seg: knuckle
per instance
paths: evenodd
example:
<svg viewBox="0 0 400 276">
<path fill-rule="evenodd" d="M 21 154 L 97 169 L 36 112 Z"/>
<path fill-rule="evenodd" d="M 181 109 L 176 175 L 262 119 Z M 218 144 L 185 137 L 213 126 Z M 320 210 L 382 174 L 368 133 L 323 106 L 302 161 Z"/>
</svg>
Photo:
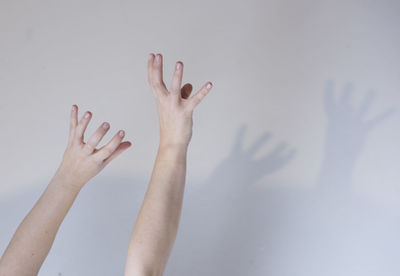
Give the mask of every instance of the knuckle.
<svg viewBox="0 0 400 276">
<path fill-rule="evenodd" d="M 171 94 L 178 95 L 180 95 L 181 94 L 179 88 L 176 88 L 174 87 L 170 89 Z"/>
<path fill-rule="evenodd" d="M 112 154 L 113 152 L 113 150 L 109 147 L 105 147 L 103 150 L 106 156 L 108 156 Z"/>
<path fill-rule="evenodd" d="M 102 160 L 98 158 L 90 158 L 89 161 L 92 167 L 96 167 L 100 165 L 98 164 L 101 164 Z"/>
<path fill-rule="evenodd" d="M 93 151 L 95 149 L 93 145 L 89 142 L 85 144 L 85 148 L 89 151 Z"/>
</svg>

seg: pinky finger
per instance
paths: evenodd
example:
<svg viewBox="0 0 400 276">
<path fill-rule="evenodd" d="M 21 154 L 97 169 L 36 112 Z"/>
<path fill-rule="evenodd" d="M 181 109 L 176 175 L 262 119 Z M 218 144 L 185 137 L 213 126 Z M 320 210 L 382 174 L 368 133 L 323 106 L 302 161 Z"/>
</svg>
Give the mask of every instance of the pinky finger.
<svg viewBox="0 0 400 276">
<path fill-rule="evenodd" d="M 121 143 L 125 135 L 125 133 L 123 130 L 119 130 L 108 143 L 95 152 L 94 155 L 97 159 L 98 158 L 103 161 L 111 156 Z"/>
<path fill-rule="evenodd" d="M 188 103 L 190 109 L 192 110 L 199 104 L 212 88 L 212 83 L 210 82 L 208 82 L 198 91 L 190 98 L 187 100 L 189 100 Z"/>
<path fill-rule="evenodd" d="M 109 157 L 104 160 L 104 164 L 106 165 L 119 155 L 133 144 L 130 143 L 132 142 L 126 141 L 121 143 L 120 144 L 117 148 Z"/>
</svg>

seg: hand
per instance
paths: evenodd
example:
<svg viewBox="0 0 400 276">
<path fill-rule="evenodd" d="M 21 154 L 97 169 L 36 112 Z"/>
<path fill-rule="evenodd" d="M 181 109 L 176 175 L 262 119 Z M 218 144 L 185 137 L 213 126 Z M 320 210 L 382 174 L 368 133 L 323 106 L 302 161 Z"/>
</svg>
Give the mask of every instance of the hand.
<svg viewBox="0 0 400 276">
<path fill-rule="evenodd" d="M 341 160 L 337 163 L 342 165 L 344 160 L 353 157 L 353 163 L 361 151 L 365 143 L 369 133 L 394 113 L 395 109 L 392 107 L 368 120 L 366 114 L 369 111 L 376 95 L 374 91 L 369 91 L 364 97 L 360 105 L 356 107 L 351 101 L 353 94 L 353 84 L 349 82 L 344 85 L 342 94 L 336 99 L 334 91 L 335 83 L 331 80 L 326 82 L 324 94 L 324 101 L 325 109 L 328 121 L 327 133 L 326 135 L 327 139 L 326 149 L 335 149 L 333 153 L 336 157 L 340 153 Z"/>
<path fill-rule="evenodd" d="M 126 133 L 122 130 L 118 131 L 108 143 L 99 149 L 96 149 L 96 147 L 107 132 L 111 126 L 105 121 L 88 140 L 85 144 L 84 139 L 84 133 L 89 123 L 92 116 L 91 112 L 87 111 L 78 123 L 78 107 L 73 104 L 70 120 L 70 128 L 68 145 L 66 149 L 60 166 L 57 171 L 56 176 L 60 176 L 67 181 L 62 181 L 74 188 L 81 189 L 89 180 L 100 172 L 108 163 L 125 150 L 132 145 L 129 141 L 121 142 Z"/>
<path fill-rule="evenodd" d="M 268 153 L 258 158 L 257 154 L 269 139 L 272 135 L 266 132 L 256 139 L 246 150 L 245 146 L 245 137 L 247 129 L 247 125 L 243 125 L 238 129 L 235 140 L 228 156 L 217 166 L 211 175 L 205 182 L 212 186 L 219 185 L 220 189 L 224 194 L 233 195 L 244 196 L 244 191 L 254 191 L 254 185 L 261 179 L 266 176 L 282 169 L 289 164 L 296 155 L 296 148 L 290 147 L 284 140 L 278 144 Z M 211 187 L 204 185 L 205 189 L 209 189 Z M 215 191 L 211 196 L 216 195 Z M 216 196 L 222 198 L 220 194 Z"/>
<path fill-rule="evenodd" d="M 211 82 L 207 82 L 199 91 L 189 98 L 192 91 L 192 84 L 186 83 L 182 88 L 183 63 L 179 61 L 176 63 L 170 90 L 167 89 L 163 81 L 162 54 L 155 55 L 151 53 L 148 62 L 148 80 L 150 84 L 156 101 L 160 126 L 160 146 L 178 145 L 182 145 L 187 147 L 192 136 L 192 115 L 194 109 L 208 93 L 212 86 Z"/>
</svg>

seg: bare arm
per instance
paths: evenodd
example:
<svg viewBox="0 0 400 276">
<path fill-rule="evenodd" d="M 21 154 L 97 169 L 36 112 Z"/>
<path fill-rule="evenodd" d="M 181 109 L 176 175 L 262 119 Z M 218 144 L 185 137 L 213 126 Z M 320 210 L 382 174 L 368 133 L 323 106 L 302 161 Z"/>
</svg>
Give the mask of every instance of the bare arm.
<svg viewBox="0 0 400 276">
<path fill-rule="evenodd" d="M 32 209 L 26 216 L 17 229 L 3 255 L 0 261 L 0 276 L 27 275 L 37 275 L 52 245 L 59 227 L 82 187 L 93 177 L 97 174 L 114 158 L 130 146 L 130 142 L 121 142 L 124 135 L 124 131 L 119 131 L 105 146 L 100 149 L 95 148 L 109 129 L 109 123 L 103 123 L 86 143 L 83 142 L 84 133 L 91 118 L 91 113 L 87 111 L 78 124 L 77 118 L 78 108 L 74 105 L 71 112 L 70 131 L 69 141 L 60 166 L 52 179 L 41 196 Z"/>
<path fill-rule="evenodd" d="M 164 83 L 162 76 L 162 56 L 150 54 L 148 65 L 148 78 L 157 104 L 157 108 L 160 125 L 160 142 L 151 179 L 131 236 L 127 257 L 125 276 L 139 276 L 162 275 L 164 271 L 177 234 L 184 192 L 186 169 L 186 160 L 187 150 L 192 134 L 192 117 L 193 111 L 212 87 L 211 83 L 207 83 L 195 94 L 189 98 L 193 87 L 189 84 L 182 85 L 183 62 L 177 62 L 171 86 L 169 92 Z"/>
</svg>

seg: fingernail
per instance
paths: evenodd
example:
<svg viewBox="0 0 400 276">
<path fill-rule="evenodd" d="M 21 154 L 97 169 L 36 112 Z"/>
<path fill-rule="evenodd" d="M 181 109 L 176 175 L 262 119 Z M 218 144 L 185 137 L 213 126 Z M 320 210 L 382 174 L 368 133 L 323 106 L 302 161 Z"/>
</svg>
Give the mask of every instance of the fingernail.
<svg viewBox="0 0 400 276">
<path fill-rule="evenodd" d="M 210 84 L 209 82 L 206 87 L 208 88 L 206 89 L 210 89 L 212 86 L 211 82 Z"/>
<path fill-rule="evenodd" d="M 154 56 L 152 55 L 154 54 L 150 53 L 148 58 L 149 60 Z"/>
<path fill-rule="evenodd" d="M 90 117 L 90 113 L 88 112 L 86 112 L 84 116 L 84 118 L 88 119 Z"/>
<path fill-rule="evenodd" d="M 180 70 L 182 66 L 181 67 L 181 63 L 178 62 L 176 65 L 176 69 L 179 70 Z"/>
<path fill-rule="evenodd" d="M 72 107 L 72 111 L 76 111 L 76 106 L 74 104 Z"/>
<path fill-rule="evenodd" d="M 119 136 L 122 137 L 125 135 L 124 131 L 122 130 L 120 131 L 119 132 Z"/>
<path fill-rule="evenodd" d="M 108 129 L 109 127 L 109 125 L 106 121 L 105 123 L 104 121 L 103 126 L 104 129 Z"/>
<path fill-rule="evenodd" d="M 161 61 L 161 57 L 158 53 L 156 56 L 156 61 L 159 62 Z"/>
</svg>

